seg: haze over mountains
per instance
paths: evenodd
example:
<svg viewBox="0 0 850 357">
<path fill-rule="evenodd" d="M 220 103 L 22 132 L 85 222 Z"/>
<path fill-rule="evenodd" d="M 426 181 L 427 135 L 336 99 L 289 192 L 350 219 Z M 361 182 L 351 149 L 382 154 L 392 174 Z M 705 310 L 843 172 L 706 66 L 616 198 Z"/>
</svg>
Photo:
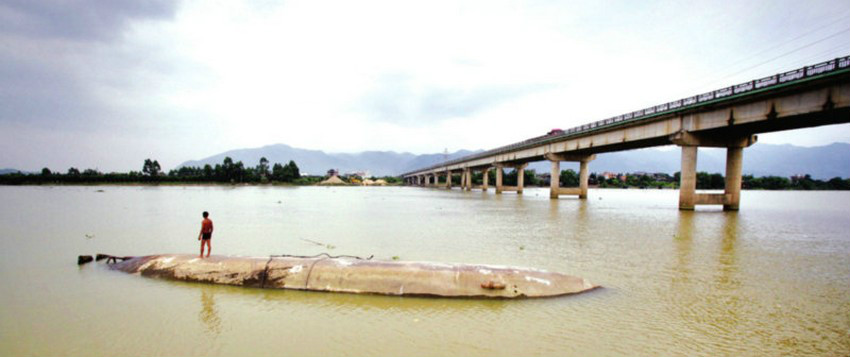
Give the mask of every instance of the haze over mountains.
<svg viewBox="0 0 850 357">
<path fill-rule="evenodd" d="M 179 166 L 197 166 L 220 164 L 227 155 L 235 161 L 242 161 L 247 166 L 255 166 L 261 157 L 266 157 L 271 163 L 295 161 L 304 174 L 323 175 L 329 169 L 338 169 L 341 173 L 363 171 L 375 176 L 395 175 L 442 162 L 447 158 L 452 159 L 471 154 L 478 151 L 461 150 L 450 154 L 429 154 L 419 155 L 386 151 L 369 151 L 358 153 L 326 153 L 322 151 L 295 148 L 284 144 L 277 144 L 254 148 L 232 150 L 195 161 L 186 161 Z M 829 145 L 817 147 L 803 147 L 788 145 L 757 144 L 744 150 L 743 173 L 758 176 L 774 175 L 785 177 L 800 174 L 809 174 L 815 178 L 850 177 L 850 143 L 834 143 Z M 600 173 L 606 171 L 621 173 L 644 172 L 663 172 L 671 174 L 680 170 L 680 150 L 676 147 L 665 147 L 601 154 L 590 165 L 590 171 Z M 699 149 L 698 171 L 725 173 L 725 149 Z M 528 167 L 539 172 L 550 172 L 549 162 L 536 162 Z M 562 169 L 572 168 L 577 170 L 578 164 L 562 163 Z"/>
</svg>

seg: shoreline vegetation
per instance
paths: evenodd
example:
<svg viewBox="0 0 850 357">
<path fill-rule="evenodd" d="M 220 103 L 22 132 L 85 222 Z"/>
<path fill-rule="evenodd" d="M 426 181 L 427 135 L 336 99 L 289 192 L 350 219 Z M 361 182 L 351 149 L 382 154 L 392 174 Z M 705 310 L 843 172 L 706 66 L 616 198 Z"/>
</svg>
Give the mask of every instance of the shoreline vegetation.
<svg viewBox="0 0 850 357">
<path fill-rule="evenodd" d="M 256 166 L 247 166 L 241 161 L 234 162 L 230 157 L 226 157 L 221 164 L 207 165 L 200 167 L 190 167 L 186 166 L 164 172 L 157 160 L 145 159 L 141 171 L 103 173 L 95 169 L 86 169 L 82 171 L 72 166 L 64 173 L 51 171 L 48 167 L 43 168 L 40 173 L 11 173 L 0 175 L 0 185 L 99 185 L 103 184 L 134 185 L 266 185 L 297 186 L 316 185 L 328 176 L 302 175 L 296 163 L 291 160 L 287 164 L 276 163 L 272 165 L 264 156 Z M 388 177 L 371 177 L 372 180 L 383 179 L 388 185 L 401 184 L 401 178 L 390 176 Z M 345 183 L 355 185 L 366 178 L 354 175 L 345 176 Z"/>
<path fill-rule="evenodd" d="M 41 173 L 12 173 L 0 175 L 0 185 L 248 185 L 303 186 L 316 185 L 330 176 L 302 175 L 296 163 L 291 160 L 285 165 L 278 163 L 271 165 L 266 158 L 261 158 L 258 165 L 252 167 L 226 157 L 221 164 L 198 167 L 181 167 L 164 173 L 156 160 L 146 159 L 140 171 L 102 173 L 94 169 L 79 170 L 73 167 L 62 173 L 43 168 Z M 746 190 L 850 190 L 850 178 L 835 177 L 828 180 L 813 179 L 810 175 L 800 175 L 789 177 L 743 175 L 742 188 Z M 672 175 L 661 173 L 590 173 L 588 181 L 589 187 L 600 188 L 678 189 L 679 173 Z M 697 189 L 710 190 L 723 189 L 725 184 L 724 176 L 718 173 L 697 172 Z M 374 177 L 363 177 L 356 175 L 342 175 L 341 179 L 348 185 L 357 186 L 367 178 L 372 180 L 383 179 L 387 185 L 402 185 L 402 178 L 393 176 Z M 533 170 L 525 170 L 524 181 L 526 187 L 549 187 L 549 173 L 538 174 Z M 560 171 L 560 187 L 575 187 L 579 185 L 579 175 L 573 169 Z M 513 170 L 503 174 L 503 185 L 517 185 L 517 171 Z M 479 172 L 472 175 L 473 185 L 483 184 L 483 174 Z M 490 186 L 495 186 L 495 171 L 491 170 L 488 181 Z M 460 186 L 460 174 L 452 177 L 453 186 Z"/>
</svg>

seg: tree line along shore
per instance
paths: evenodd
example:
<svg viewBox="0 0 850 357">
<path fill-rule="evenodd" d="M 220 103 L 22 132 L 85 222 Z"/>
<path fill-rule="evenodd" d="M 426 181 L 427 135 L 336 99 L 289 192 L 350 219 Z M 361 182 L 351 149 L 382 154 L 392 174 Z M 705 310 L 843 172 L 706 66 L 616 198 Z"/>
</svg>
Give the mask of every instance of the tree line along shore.
<svg viewBox="0 0 850 357">
<path fill-rule="evenodd" d="M 315 185 L 328 176 L 302 175 L 296 163 L 291 160 L 285 164 L 277 163 L 271 164 L 264 156 L 256 166 L 247 166 L 241 161 L 234 162 L 229 156 L 220 164 L 197 167 L 186 166 L 163 173 L 157 160 L 145 159 L 141 171 L 103 173 L 95 169 L 80 170 L 71 166 L 64 174 L 44 167 L 40 173 L 11 173 L 0 176 L 0 184 L 7 185 L 72 184 L 267 184 Z M 835 177 L 828 180 L 813 179 L 809 174 L 789 177 L 744 175 L 742 182 L 743 189 L 784 190 L 850 190 L 850 178 Z M 600 188 L 639 188 L 678 189 L 679 174 L 649 173 L 614 174 L 607 173 L 593 173 L 589 174 L 588 185 Z M 697 189 L 723 189 L 725 184 L 724 176 L 718 173 L 697 172 Z M 550 181 L 549 173 L 538 174 L 533 170 L 524 170 L 524 182 L 525 186 L 548 186 Z M 579 174 L 571 169 L 561 171 L 559 179 L 561 187 L 573 187 L 579 185 Z M 503 185 L 517 185 L 517 170 L 510 170 L 503 175 Z M 383 179 L 390 185 L 401 184 L 401 178 L 392 176 L 370 177 Z M 342 179 L 348 182 L 359 182 L 366 178 L 355 175 L 341 175 Z M 483 173 L 479 172 L 472 175 L 473 185 L 483 185 Z M 495 171 L 490 171 L 488 184 L 495 187 Z M 461 185 L 460 175 L 452 175 L 453 185 Z"/>
<path fill-rule="evenodd" d="M 0 184 L 7 185 L 70 184 L 267 184 L 314 185 L 322 181 L 327 176 L 302 175 L 297 164 L 291 160 L 285 164 L 277 163 L 271 164 L 264 156 L 256 166 L 249 166 L 240 161 L 234 161 L 229 157 L 225 157 L 222 163 L 213 165 L 207 164 L 202 167 L 185 166 L 164 172 L 157 160 L 145 159 L 141 171 L 103 173 L 95 169 L 80 170 L 74 167 L 69 168 L 66 172 L 55 172 L 45 167 L 38 173 L 11 173 L 0 176 Z M 390 184 L 397 184 L 402 181 L 396 177 L 381 177 Z"/>
</svg>

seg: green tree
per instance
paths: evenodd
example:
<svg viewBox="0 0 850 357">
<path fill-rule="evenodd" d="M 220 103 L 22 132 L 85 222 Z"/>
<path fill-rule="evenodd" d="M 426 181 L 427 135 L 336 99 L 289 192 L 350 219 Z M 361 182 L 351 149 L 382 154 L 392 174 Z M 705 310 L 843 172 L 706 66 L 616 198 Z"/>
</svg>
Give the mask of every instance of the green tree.
<svg viewBox="0 0 850 357">
<path fill-rule="evenodd" d="M 784 177 L 774 176 L 767 176 L 761 178 L 761 188 L 772 190 L 781 190 L 789 188 L 791 183 L 789 179 Z"/>
<path fill-rule="evenodd" d="M 225 181 L 226 179 L 226 175 L 223 166 L 220 164 L 216 164 L 213 170 L 213 176 L 216 181 Z"/>
<path fill-rule="evenodd" d="M 67 174 L 69 176 L 78 176 L 80 175 L 80 171 L 76 168 L 72 167 L 68 169 Z"/>
<path fill-rule="evenodd" d="M 230 179 L 233 181 L 244 182 L 245 170 L 244 164 L 240 161 L 237 161 L 233 166 L 233 177 Z"/>
<path fill-rule="evenodd" d="M 828 189 L 833 190 L 846 190 L 850 189 L 850 180 L 844 180 L 839 177 L 835 177 L 827 181 L 827 185 Z"/>
<path fill-rule="evenodd" d="M 710 188 L 713 189 L 721 189 L 725 188 L 725 181 L 724 176 L 718 173 L 713 173 L 715 174 L 710 175 Z"/>
<path fill-rule="evenodd" d="M 222 167 L 223 173 L 223 178 L 226 182 L 227 181 L 233 180 L 234 176 L 234 165 L 235 167 L 233 160 L 228 156 L 223 159 Z"/>
<path fill-rule="evenodd" d="M 280 179 L 284 182 L 292 182 L 296 180 L 301 177 L 299 168 L 292 159 L 281 169 L 281 175 Z"/>
<path fill-rule="evenodd" d="M 41 174 L 43 176 L 48 176 L 52 175 L 52 173 L 50 169 L 46 167 L 42 169 Z"/>
<path fill-rule="evenodd" d="M 508 186 L 513 186 L 517 185 L 517 177 L 518 175 L 517 170 L 513 169 L 503 174 L 503 185 Z"/>
<path fill-rule="evenodd" d="M 569 169 L 561 171 L 560 176 L 560 183 L 561 187 L 575 187 L 579 186 L 579 176 L 573 169 Z"/>
<path fill-rule="evenodd" d="M 284 166 L 279 163 L 275 163 L 272 169 L 272 177 L 273 179 L 278 181 L 282 181 L 283 176 Z"/>
<path fill-rule="evenodd" d="M 539 184 L 537 178 L 536 171 L 532 169 L 530 170 L 524 170 L 524 186 L 536 186 Z"/>
<path fill-rule="evenodd" d="M 144 162 L 142 172 L 147 175 L 153 177 L 158 176 L 161 170 L 160 164 L 156 160 L 152 160 L 148 158 Z"/>
<path fill-rule="evenodd" d="M 259 165 L 257 167 L 257 172 L 261 179 L 262 180 L 267 178 L 269 166 L 269 162 L 265 157 L 261 157 L 259 161 Z"/>
</svg>

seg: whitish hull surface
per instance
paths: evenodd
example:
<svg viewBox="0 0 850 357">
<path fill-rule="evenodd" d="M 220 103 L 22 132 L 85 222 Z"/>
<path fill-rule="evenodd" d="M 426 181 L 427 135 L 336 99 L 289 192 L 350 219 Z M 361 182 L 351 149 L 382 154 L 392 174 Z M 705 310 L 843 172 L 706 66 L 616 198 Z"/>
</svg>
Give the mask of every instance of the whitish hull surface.
<svg viewBox="0 0 850 357">
<path fill-rule="evenodd" d="M 582 278 L 536 269 L 487 265 L 451 264 L 425 262 L 379 261 L 340 257 L 240 257 L 214 256 L 202 259 L 195 255 L 181 255 L 169 254 L 135 257 L 109 266 L 113 269 L 144 276 L 184 281 L 201 282 L 259 288 L 395 295 L 416 295 L 450 297 L 483 297 L 494 298 L 547 297 L 579 293 L 599 287 Z"/>
</svg>

